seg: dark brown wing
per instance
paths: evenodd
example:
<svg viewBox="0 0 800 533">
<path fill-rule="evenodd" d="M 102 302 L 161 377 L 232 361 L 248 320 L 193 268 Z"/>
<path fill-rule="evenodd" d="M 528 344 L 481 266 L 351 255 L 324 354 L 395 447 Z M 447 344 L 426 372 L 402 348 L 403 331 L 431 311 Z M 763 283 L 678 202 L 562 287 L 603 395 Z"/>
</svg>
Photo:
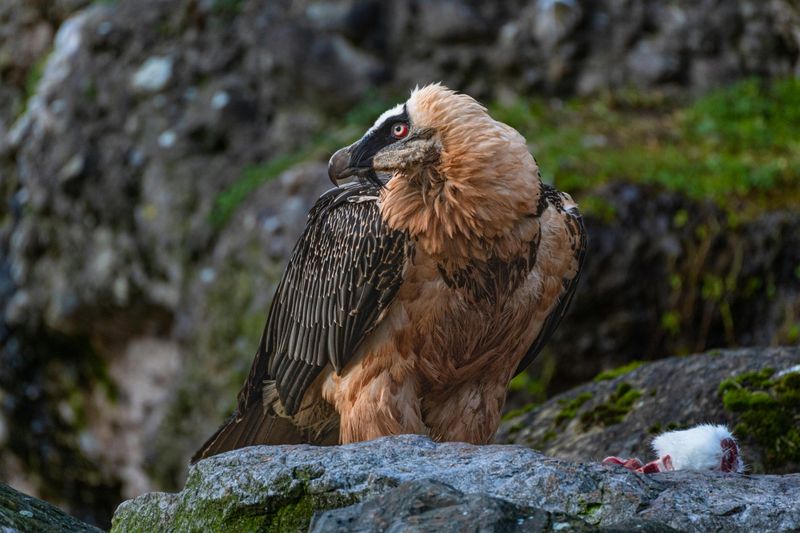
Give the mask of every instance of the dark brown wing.
<svg viewBox="0 0 800 533">
<path fill-rule="evenodd" d="M 525 370 L 533 361 L 556 330 L 561 320 L 568 310 L 573 295 L 578 284 L 587 246 L 587 237 L 582 217 L 575 206 L 564 208 L 560 192 L 549 186 L 543 185 L 543 198 L 562 215 L 570 238 L 570 246 L 573 253 L 572 263 L 574 275 L 562 279 L 563 289 L 556 305 L 546 319 L 538 335 L 516 369 L 515 375 Z"/>
<path fill-rule="evenodd" d="M 322 197 L 312 210 L 306 231 L 296 245 L 286 271 L 275 296 L 258 352 L 246 384 L 239 398 L 240 406 L 246 406 L 254 401 L 261 402 L 261 390 L 265 379 L 275 380 L 280 398 L 286 413 L 291 415 L 297 411 L 306 389 L 329 363 L 337 373 L 344 368 L 366 334 L 375 327 L 382 312 L 389 306 L 401 284 L 406 260 L 407 239 L 404 233 L 390 229 L 381 218 L 377 202 L 378 191 L 373 185 L 355 184 L 343 189 L 333 190 Z"/>
<path fill-rule="evenodd" d="M 307 227 L 296 245 L 273 300 L 265 328 L 247 380 L 239 394 L 237 409 L 233 416 L 201 449 L 195 457 L 200 458 L 226 450 L 276 440 L 268 437 L 269 427 L 274 427 L 273 417 L 262 410 L 262 392 L 265 381 L 274 381 L 285 413 L 291 415 L 296 413 L 308 387 L 328 364 L 339 373 L 352 357 L 363 339 L 378 323 L 382 312 L 389 306 L 401 284 L 408 251 L 406 234 L 390 229 L 381 219 L 377 202 L 379 190 L 372 184 L 352 184 L 328 192 L 321 197 L 310 212 Z M 300 432 L 287 431 L 285 440 L 297 440 Z"/>
</svg>

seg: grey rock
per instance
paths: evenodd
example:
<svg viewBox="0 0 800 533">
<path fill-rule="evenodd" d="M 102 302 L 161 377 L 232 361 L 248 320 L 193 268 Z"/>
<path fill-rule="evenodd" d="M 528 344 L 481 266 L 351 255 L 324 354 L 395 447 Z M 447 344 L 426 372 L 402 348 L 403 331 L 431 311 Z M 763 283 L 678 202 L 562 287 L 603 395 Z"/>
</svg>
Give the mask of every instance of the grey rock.
<svg viewBox="0 0 800 533">
<path fill-rule="evenodd" d="M 561 41 L 570 35 L 581 21 L 583 16 L 583 10 L 579 2 L 575 0 L 539 0 L 536 4 L 536 15 L 533 21 L 533 34 L 537 41 L 547 50 L 551 50 Z"/>
<path fill-rule="evenodd" d="M 575 518 L 512 504 L 504 500 L 481 494 L 466 494 L 440 482 L 423 480 L 402 483 L 396 488 L 361 503 L 340 509 L 315 514 L 309 528 L 309 533 L 390 532 L 412 532 L 435 531 L 444 533 L 470 531 L 535 532 L 558 531 L 566 529 L 573 531 L 587 531 L 591 528 L 582 521 Z"/>
<path fill-rule="evenodd" d="M 442 42 L 464 40 L 473 40 L 487 32 L 487 22 L 469 4 L 458 0 L 445 0 L 434 2 L 427 2 L 420 5 L 420 34 L 434 42 Z"/>
<path fill-rule="evenodd" d="M 78 533 L 100 533 L 101 530 L 80 521 L 67 514 L 60 509 L 46 502 L 19 492 L 0 482 L 0 529 L 3 533 L 32 532 L 55 532 L 66 531 Z"/>
<path fill-rule="evenodd" d="M 670 50 L 669 44 L 663 40 L 643 39 L 637 44 L 628 57 L 628 65 L 632 78 L 646 85 L 654 85 L 660 82 L 672 81 L 682 71 L 679 50 Z"/>
<path fill-rule="evenodd" d="M 647 476 L 592 463 L 582 464 L 548 458 L 532 450 L 516 446 L 475 446 L 459 443 L 434 443 L 421 436 L 399 436 L 342 446 L 325 447 L 293 446 L 247 448 L 202 461 L 191 469 L 185 490 L 175 494 L 153 493 L 122 503 L 115 514 L 112 532 L 151 530 L 214 530 L 238 531 L 273 528 L 290 531 L 305 530 L 314 511 L 341 507 L 386 493 L 405 482 L 428 480 L 448 485 L 461 493 L 503 500 L 516 506 L 572 516 L 601 527 L 629 524 L 631 520 L 647 521 L 647 525 L 689 531 L 724 530 L 728 531 L 783 530 L 800 527 L 800 510 L 795 503 L 800 495 L 800 475 L 749 476 L 694 472 L 673 472 Z M 454 497 L 452 490 L 437 491 L 445 499 Z"/>
<path fill-rule="evenodd" d="M 171 57 L 150 57 L 144 62 L 140 68 L 133 73 L 131 80 L 132 88 L 136 91 L 147 93 L 154 93 L 163 90 L 169 82 L 172 76 L 173 66 L 173 61 Z"/>
<path fill-rule="evenodd" d="M 713 351 L 706 354 L 670 358 L 651 363 L 614 378 L 585 384 L 551 399 L 530 412 L 505 419 L 494 441 L 529 446 L 551 456 L 572 460 L 602 460 L 605 456 L 637 457 L 643 460 L 655 459 L 649 445 L 656 435 L 669 429 L 685 428 L 704 423 L 726 424 L 733 430 L 742 420 L 741 413 L 726 411 L 718 387 L 726 379 L 749 372 L 772 368 L 776 374 L 796 367 L 800 361 L 800 347 Z M 769 459 L 770 446 L 781 445 L 753 435 L 738 435 L 741 452 L 750 473 L 795 473 L 800 467 L 798 463 L 773 464 Z M 636 398 L 627 409 L 615 403 L 622 386 Z"/>
</svg>

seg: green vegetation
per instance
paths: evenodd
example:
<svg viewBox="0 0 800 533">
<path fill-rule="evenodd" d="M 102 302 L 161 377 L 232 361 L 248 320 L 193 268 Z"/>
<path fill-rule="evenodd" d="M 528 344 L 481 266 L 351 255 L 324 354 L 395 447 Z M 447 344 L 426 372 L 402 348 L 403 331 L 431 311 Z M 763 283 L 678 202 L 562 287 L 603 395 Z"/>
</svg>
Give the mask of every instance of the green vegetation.
<svg viewBox="0 0 800 533">
<path fill-rule="evenodd" d="M 572 399 L 570 400 L 559 400 L 559 404 L 561 404 L 562 408 L 555 418 L 555 424 L 558 425 L 565 421 L 571 420 L 576 416 L 577 412 L 586 402 L 592 398 L 592 393 L 587 391 L 581 393 Z"/>
<path fill-rule="evenodd" d="M 634 360 L 625 365 L 621 366 L 617 368 L 600 372 L 594 379 L 595 382 L 610 380 L 621 376 L 627 374 L 643 365 L 644 361 Z"/>
<path fill-rule="evenodd" d="M 253 492 L 268 491 L 264 505 L 246 505 L 239 495 L 229 493 L 212 495 L 207 498 L 196 498 L 197 494 L 206 493 L 210 481 L 195 471 L 190 473 L 184 493 L 193 495 L 189 497 L 179 497 L 166 508 L 157 493 L 132 509 L 123 508 L 115 516 L 111 531 L 119 533 L 131 531 L 155 531 L 167 527 L 172 531 L 281 532 L 296 532 L 307 531 L 314 512 L 347 506 L 356 502 L 360 498 L 350 495 L 340 495 L 330 492 L 310 493 L 305 473 L 278 478 L 268 487 L 253 487 Z M 259 500 L 254 493 L 253 501 Z"/>
<path fill-rule="evenodd" d="M 539 405 L 536 403 L 528 403 L 523 406 L 518 408 L 512 409 L 507 412 L 502 416 L 502 420 L 505 421 L 510 420 L 527 413 L 530 412 Z"/>
<path fill-rule="evenodd" d="M 302 532 L 307 531 L 316 508 L 313 498 L 306 496 L 294 502 L 289 503 L 280 508 L 275 514 L 268 526 L 267 531 L 271 533 L 294 532 Z"/>
<path fill-rule="evenodd" d="M 710 94 L 686 107 L 664 99 L 633 94 L 609 96 L 599 100 L 575 99 L 567 102 L 519 101 L 510 105 L 490 105 L 492 115 L 513 126 L 526 136 L 541 168 L 543 178 L 570 192 L 585 192 L 595 185 L 613 180 L 658 184 L 696 198 L 710 198 L 725 208 L 732 220 L 740 220 L 768 208 L 796 206 L 800 200 L 800 92 L 800 79 L 786 79 L 771 84 L 755 80 L 746 81 Z M 596 205 L 581 197 L 586 212 L 594 212 Z M 609 216 L 601 207 L 600 216 Z"/>
<path fill-rule="evenodd" d="M 749 372 L 724 380 L 719 386 L 719 392 L 725 409 L 737 415 L 739 421 L 734 430 L 742 438 L 751 438 L 765 449 L 765 466 L 767 470 L 791 463 L 800 463 L 800 372 L 793 372 L 777 377 L 773 368 L 765 368 L 759 371 Z"/>
<path fill-rule="evenodd" d="M 607 401 L 594 407 L 593 409 L 582 414 L 580 419 L 585 429 L 594 425 L 608 426 L 622 422 L 627 414 L 632 408 L 633 404 L 638 398 L 642 396 L 642 392 L 634 388 L 626 382 L 622 382 L 617 387 Z"/>
</svg>

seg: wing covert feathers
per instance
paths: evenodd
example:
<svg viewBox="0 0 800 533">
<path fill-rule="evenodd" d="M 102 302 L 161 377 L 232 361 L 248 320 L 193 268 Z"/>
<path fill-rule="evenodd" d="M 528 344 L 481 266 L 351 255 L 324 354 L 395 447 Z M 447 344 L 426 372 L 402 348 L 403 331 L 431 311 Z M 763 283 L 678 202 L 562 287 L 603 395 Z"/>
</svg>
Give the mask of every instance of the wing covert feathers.
<svg viewBox="0 0 800 533">
<path fill-rule="evenodd" d="M 567 245 L 570 253 L 569 274 L 562 278 L 562 291 L 553 309 L 545 320 L 538 335 L 516 369 L 515 376 L 525 370 L 533 361 L 556 330 L 561 320 L 567 311 L 578 283 L 585 256 L 587 244 L 587 237 L 582 217 L 577 208 L 569 196 L 558 191 L 551 186 L 543 184 L 542 189 L 542 198 L 544 203 L 541 210 L 552 209 L 556 218 L 555 223 L 563 226 L 568 240 Z"/>
<path fill-rule="evenodd" d="M 401 283 L 407 250 L 406 233 L 389 229 L 381 218 L 377 201 L 378 190 L 373 185 L 355 184 L 330 191 L 321 197 L 310 213 L 307 227 L 295 247 L 286 270 L 275 295 L 259 348 L 245 387 L 239 397 L 240 413 L 253 404 L 261 405 L 261 389 L 265 380 L 274 380 L 285 412 L 290 415 L 296 412 L 307 388 L 329 363 L 339 373 L 347 364 L 363 338 L 376 325 L 381 314 L 392 301 Z"/>
<path fill-rule="evenodd" d="M 237 410 L 194 456 L 192 462 L 224 451 L 255 444 L 290 444 L 308 441 L 307 431 L 294 425 L 291 420 L 270 412 L 261 404 L 265 381 L 274 381 L 283 410 L 282 415 L 294 415 L 299 408 L 306 390 L 329 363 L 337 373 L 344 368 L 367 333 L 376 326 L 384 310 L 389 306 L 401 284 L 408 250 L 406 233 L 389 229 L 381 218 L 377 203 L 378 189 L 372 184 L 350 184 L 322 195 L 309 214 L 307 227 L 296 245 L 273 300 L 265 328 L 247 380 L 239 394 Z"/>
</svg>

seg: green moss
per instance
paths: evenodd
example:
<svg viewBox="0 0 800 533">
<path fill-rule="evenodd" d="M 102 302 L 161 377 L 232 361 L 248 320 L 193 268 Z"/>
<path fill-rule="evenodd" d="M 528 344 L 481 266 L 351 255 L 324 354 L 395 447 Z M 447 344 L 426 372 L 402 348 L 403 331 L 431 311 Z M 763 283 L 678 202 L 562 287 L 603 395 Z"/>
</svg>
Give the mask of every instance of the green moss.
<svg viewBox="0 0 800 533">
<path fill-rule="evenodd" d="M 597 375 L 594 379 L 595 382 L 610 380 L 626 374 L 642 366 L 645 362 L 641 361 L 635 360 L 617 368 L 603 371 Z"/>
<path fill-rule="evenodd" d="M 260 503 L 243 504 L 240 495 L 225 495 L 208 499 L 197 498 L 208 489 L 201 485 L 202 481 L 200 475 L 189 475 L 184 493 L 190 496 L 186 499 L 182 498 L 172 506 L 164 504 L 165 495 L 157 493 L 146 495 L 136 508 L 126 509 L 117 515 L 113 529 L 117 533 L 123 532 L 168 530 L 173 531 L 244 532 L 299 532 L 307 530 L 314 512 L 351 505 L 357 501 L 356 496 L 343 496 L 332 493 L 311 494 L 308 489 L 308 480 L 320 474 L 313 470 L 298 470 L 282 478 L 277 479 L 268 487 L 253 488 L 255 492 L 268 490 L 270 495 L 254 496 L 251 501 Z"/>
<path fill-rule="evenodd" d="M 549 443 L 557 437 L 556 431 L 552 429 L 548 429 L 542 436 L 537 443 L 533 444 L 533 448 L 541 450 L 545 448 Z"/>
<path fill-rule="evenodd" d="M 607 401 L 594 407 L 593 409 L 582 414 L 580 420 L 585 428 L 595 425 L 609 426 L 623 421 L 625 417 L 632 408 L 635 401 L 642 396 L 642 392 L 634 388 L 626 382 L 622 382 L 617 386 L 616 390 L 612 393 Z"/>
<path fill-rule="evenodd" d="M 533 404 L 537 405 L 547 399 L 547 387 L 552 377 L 552 372 L 546 372 L 546 375 L 532 375 L 528 370 L 519 374 L 513 378 L 509 385 L 509 391 L 515 392 L 524 393 L 526 399 L 530 400 L 529 405 Z"/>
<path fill-rule="evenodd" d="M 536 403 L 529 403 L 519 408 L 508 410 L 502 417 L 502 420 L 505 421 L 510 420 L 517 417 L 525 414 L 531 411 L 536 408 L 540 404 Z"/>
<path fill-rule="evenodd" d="M 555 424 L 559 425 L 563 422 L 573 419 L 577 415 L 577 411 L 588 401 L 592 398 L 592 393 L 585 391 L 570 400 L 558 400 L 562 407 L 561 411 L 556 415 Z"/>
<path fill-rule="evenodd" d="M 797 422 L 800 418 L 800 373 L 793 372 L 776 378 L 773 368 L 765 368 L 758 371 L 744 373 L 725 380 L 719 385 L 719 392 L 724 408 L 728 411 L 736 414 L 739 419 L 734 431 L 742 438 L 751 438 L 765 449 L 765 466 L 767 470 L 778 468 L 787 464 L 800 462 L 800 427 Z"/>
<path fill-rule="evenodd" d="M 691 425 L 683 423 L 669 422 L 665 426 L 660 423 L 656 423 L 650 426 L 647 430 L 648 434 L 653 434 L 655 435 L 660 434 L 666 431 L 672 431 L 688 429 Z"/>
<path fill-rule="evenodd" d="M 800 338 L 800 324 L 794 322 L 788 329 L 786 336 L 787 341 L 792 344 L 795 344 Z"/>
<path fill-rule="evenodd" d="M 291 154 L 278 156 L 263 164 L 247 166 L 244 171 L 241 178 L 218 196 L 215 206 L 210 214 L 211 222 L 215 227 L 222 228 L 238 206 L 259 186 L 276 177 L 281 173 L 304 160 L 307 156 L 306 152 L 301 151 Z"/>
<path fill-rule="evenodd" d="M 312 498 L 306 497 L 284 506 L 275 514 L 266 530 L 271 533 L 295 532 L 303 532 L 307 531 L 313 514 L 316 511 Z"/>
<path fill-rule="evenodd" d="M 231 496 L 215 500 L 203 501 L 198 505 L 181 505 L 172 516 L 161 516 L 156 505 L 149 508 L 156 512 L 150 517 L 146 512 L 141 528 L 138 522 L 141 512 L 127 521 L 126 527 L 114 528 L 113 531 L 152 531 L 163 530 L 166 521 L 170 530 L 179 531 L 198 531 L 242 533 L 260 531 L 267 531 L 277 513 L 272 513 L 260 506 L 242 507 L 239 503 L 237 497 Z"/>
<path fill-rule="evenodd" d="M 594 523 L 602 510 L 603 504 L 600 502 L 580 502 L 581 509 L 578 513 L 579 516 L 585 519 L 588 519 L 590 523 Z"/>
<path fill-rule="evenodd" d="M 796 135 L 800 128 L 800 80 L 791 78 L 768 83 L 756 80 L 746 81 L 712 93 L 687 106 L 661 98 L 636 98 L 618 94 L 602 100 L 577 99 L 553 104 L 542 100 L 521 100 L 510 105 L 493 104 L 489 108 L 495 117 L 513 126 L 529 139 L 544 179 L 580 196 L 581 192 L 611 180 L 658 184 L 696 198 L 716 200 L 732 220 L 742 220 L 768 209 L 794 206 L 800 201 L 800 152 Z M 677 212 L 674 222 L 677 228 L 688 221 L 688 213 Z M 590 199 L 589 210 L 595 209 Z"/>
</svg>

